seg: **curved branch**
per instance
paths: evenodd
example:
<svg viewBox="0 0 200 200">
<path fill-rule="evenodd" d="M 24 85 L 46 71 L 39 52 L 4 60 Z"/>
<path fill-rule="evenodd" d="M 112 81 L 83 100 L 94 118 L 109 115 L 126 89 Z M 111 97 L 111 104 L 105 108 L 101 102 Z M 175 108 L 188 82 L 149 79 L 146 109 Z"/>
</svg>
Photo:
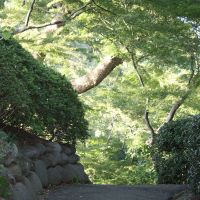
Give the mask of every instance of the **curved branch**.
<svg viewBox="0 0 200 200">
<path fill-rule="evenodd" d="M 123 63 L 122 59 L 118 57 L 110 57 L 112 58 L 107 58 L 102 62 L 104 63 L 100 64 L 94 69 L 90 72 L 84 76 L 77 79 L 71 81 L 71 83 L 75 91 L 79 94 L 83 93 L 93 88 L 102 82 L 112 71 L 115 67 Z"/>
<path fill-rule="evenodd" d="M 26 4 L 26 0 L 23 0 L 22 2 L 22 6 L 24 6 Z"/>
<path fill-rule="evenodd" d="M 17 29 L 13 32 L 13 36 L 14 35 L 25 32 L 25 31 L 33 29 L 40 29 L 51 26 L 56 25 L 62 25 L 66 22 L 65 21 L 59 20 L 60 21 L 56 21 L 52 23 L 48 23 L 44 24 L 31 26 L 25 27 L 21 29 Z"/>
<path fill-rule="evenodd" d="M 114 15 L 116 15 L 116 14 L 109 10 L 104 8 L 96 3 L 95 0 L 92 0 L 92 1 L 97 7 L 106 12 L 108 12 Z"/>
<path fill-rule="evenodd" d="M 149 117 L 149 113 L 147 109 L 148 108 L 145 108 L 144 117 L 145 121 L 147 126 L 150 131 L 151 135 L 151 145 L 155 144 L 154 143 L 156 133 L 155 132 L 150 122 Z"/>
<path fill-rule="evenodd" d="M 134 54 L 127 46 L 126 48 L 131 57 L 132 63 L 134 68 L 136 72 L 136 74 L 139 80 L 142 87 L 144 87 L 145 86 L 144 81 L 138 70 L 138 62 L 135 62 L 135 59 Z"/>
<path fill-rule="evenodd" d="M 77 17 L 84 12 L 85 8 L 88 8 L 86 7 L 94 2 L 92 0 L 90 1 L 78 9 L 71 13 L 68 17 L 71 19 L 73 19 Z"/>
<path fill-rule="evenodd" d="M 194 69 L 195 61 L 195 59 L 193 55 L 191 57 L 191 65 L 190 63 L 191 74 L 188 81 L 188 91 L 177 101 L 175 103 L 172 107 L 167 117 L 166 121 L 167 123 L 173 120 L 174 117 L 176 113 L 179 108 L 184 102 L 190 94 L 191 93 L 191 89 L 190 87 L 192 83 L 192 82 L 196 77 Z"/>
<path fill-rule="evenodd" d="M 195 60 L 194 56 L 191 56 L 191 63 L 190 70 L 191 68 L 191 73 L 188 83 L 188 85 L 190 85 L 193 78 L 195 74 L 194 66 L 195 64 Z"/>
<path fill-rule="evenodd" d="M 143 59 L 149 56 L 146 56 L 148 55 L 142 56 L 136 61 L 135 60 L 134 54 L 127 46 L 126 48 L 131 57 L 132 63 L 135 70 L 140 83 L 143 88 L 145 87 L 145 83 L 141 75 L 138 70 L 138 63 Z M 144 112 L 144 119 L 148 129 L 149 129 L 149 130 L 151 134 L 151 145 L 153 145 L 155 138 L 155 134 L 156 134 L 151 123 L 149 119 L 149 113 L 148 109 L 149 99 L 147 96 L 146 100 L 146 104 Z"/>
<path fill-rule="evenodd" d="M 135 69 L 136 73 L 141 85 L 142 85 L 143 88 L 145 86 L 144 81 L 141 75 L 138 70 L 137 65 L 134 58 L 133 54 L 131 54 L 132 61 L 134 69 Z"/>
<path fill-rule="evenodd" d="M 29 10 L 27 14 L 27 16 L 25 22 L 25 26 L 21 28 L 17 29 L 12 33 L 13 35 L 25 32 L 25 31 L 33 29 L 40 29 L 45 28 L 51 26 L 57 25 L 57 27 L 63 26 L 65 25 L 67 21 L 66 19 L 60 20 L 56 20 L 56 21 L 43 24 L 29 26 L 28 24 L 29 24 L 31 13 L 32 13 L 35 1 L 36 0 L 33 0 Z M 85 10 L 89 5 L 93 3 L 93 1 L 92 0 L 90 1 L 73 12 L 68 16 L 67 17 L 68 20 L 70 20 L 74 19 L 84 12 Z M 64 14 L 63 15 L 64 17 Z"/>
<path fill-rule="evenodd" d="M 166 122 L 167 123 L 173 120 L 174 117 L 176 113 L 179 108 L 184 102 L 191 92 L 189 89 L 183 97 L 182 97 L 176 102 L 175 103 L 172 107 L 167 117 Z"/>
<path fill-rule="evenodd" d="M 35 0 L 33 0 L 30 7 L 25 20 L 25 27 L 28 27 L 29 22 L 31 14 L 32 13 L 35 2 Z"/>
</svg>

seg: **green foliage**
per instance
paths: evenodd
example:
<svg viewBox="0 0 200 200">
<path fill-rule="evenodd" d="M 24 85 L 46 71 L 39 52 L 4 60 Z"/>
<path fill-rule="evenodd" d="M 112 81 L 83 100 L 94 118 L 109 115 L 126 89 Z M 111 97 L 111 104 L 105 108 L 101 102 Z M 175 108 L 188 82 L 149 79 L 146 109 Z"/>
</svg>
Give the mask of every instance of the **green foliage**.
<svg viewBox="0 0 200 200">
<path fill-rule="evenodd" d="M 9 183 L 5 177 L 1 176 L 0 177 L 0 199 L 1 197 L 7 199 L 10 195 L 10 191 L 11 193 L 10 188 L 10 187 Z"/>
<path fill-rule="evenodd" d="M 94 181 L 100 183 L 131 183 L 154 182 L 146 173 L 148 164 L 143 166 L 135 164 L 131 165 L 128 157 L 124 160 L 116 161 L 121 144 L 115 143 L 108 148 L 104 145 L 108 140 L 113 142 L 112 138 L 117 138 L 128 143 L 127 148 L 130 154 L 132 149 L 143 149 L 144 144 L 150 135 L 143 120 L 146 98 L 150 99 L 148 107 L 150 121 L 155 130 L 164 122 L 171 107 L 188 89 L 188 81 L 192 72 L 199 79 L 199 15 L 199 5 L 198 0 L 171 0 L 167 1 L 161 0 L 111 0 L 95 0 L 96 5 L 92 3 L 76 18 L 70 21 L 67 16 L 88 1 L 84 0 L 45 0 L 36 2 L 30 18 L 29 26 L 47 23 L 60 19 L 65 21 L 65 25 L 51 31 L 47 28 L 30 30 L 14 36 L 34 57 L 72 79 L 85 74 L 96 66 L 100 59 L 106 55 L 117 55 L 123 58 L 124 64 L 116 69 L 95 89 L 81 95 L 81 99 L 89 108 L 86 113 L 86 117 L 89 122 L 90 133 L 95 137 L 99 135 L 107 137 L 106 139 L 92 138 L 88 143 L 87 152 L 81 147 L 81 155 L 89 157 L 83 160 Z M 26 91 L 27 85 L 20 82 L 13 76 L 11 81 L 5 80 L 14 90 L 7 89 L 14 94 L 12 101 L 19 102 L 17 107 L 22 109 L 14 111 L 20 113 L 20 118 L 15 120 L 18 125 L 34 128 L 38 133 L 46 131 L 47 126 L 50 133 L 61 121 L 63 130 L 63 121 L 68 117 L 61 117 L 63 111 L 62 102 L 58 100 L 59 95 L 56 94 L 55 103 L 49 116 L 49 109 L 45 99 L 49 95 L 40 86 L 39 78 L 34 78 L 36 87 L 33 91 L 40 95 L 34 105 L 33 100 Z M 4 30 L 17 29 L 24 26 L 24 20 L 32 0 L 27 0 L 25 5 L 21 6 L 22 0 L 14 0 L 6 2 L 5 6 L 0 13 L 0 23 Z M 191 93 L 174 117 L 179 118 L 186 115 L 199 113 L 200 109 L 198 88 L 190 84 Z M 146 86 L 142 89 L 133 65 L 133 61 L 137 64 L 137 68 Z M 179 167 L 173 169 L 174 179 L 183 181 L 186 177 L 179 173 Z M 23 118 L 23 113 L 36 113 L 30 120 L 25 117 L 26 125 L 18 120 Z M 55 75 L 50 74 L 48 80 L 52 88 L 47 91 L 57 91 L 52 85 L 58 82 L 49 79 L 55 80 Z M 146 150 L 136 151 L 139 161 L 148 154 Z M 4 109 L 10 121 L 9 114 L 15 109 L 6 104 Z M 177 162 L 185 164 L 185 155 Z M 101 148 L 109 153 L 102 155 Z M 39 103 L 39 99 L 45 102 L 44 106 Z M 131 58 L 131 54 L 127 51 L 127 47 L 131 52 L 134 59 Z M 192 67 L 192 57 L 196 58 Z M 166 136 L 167 140 L 171 140 L 171 136 Z M 4 39 L 9 38 L 6 32 Z M 149 169 L 152 169 L 152 164 L 149 164 Z M 31 79 L 29 85 L 33 85 Z M 54 96 L 50 102 L 54 102 Z M 56 122 L 52 116 L 56 116 Z M 59 113 L 54 110 L 55 106 Z M 122 171 L 123 166 L 127 169 Z M 48 75 L 47 66 L 45 70 Z M 34 111 L 37 106 L 37 113 Z M 27 121 L 32 122 L 31 126 Z M 39 113 L 40 108 L 44 108 Z M 103 158 L 98 161 L 98 157 Z M 178 177 L 174 175 L 178 173 Z"/>
<path fill-rule="evenodd" d="M 6 133 L 4 133 L 4 132 L 0 130 L 0 164 L 1 162 L 10 151 L 12 147 L 12 145 L 10 141 L 10 139 Z"/>
<path fill-rule="evenodd" d="M 4 5 L 5 0 L 0 0 L 0 10 Z"/>
<path fill-rule="evenodd" d="M 89 139 L 85 145 L 78 145 L 78 152 L 80 155 L 82 160 L 80 161 L 84 164 L 85 170 L 92 182 L 99 184 L 140 184 L 155 183 L 155 179 L 156 175 L 152 164 L 150 154 L 148 149 L 146 146 L 142 146 L 133 150 L 133 152 L 129 152 L 128 148 L 117 138 L 112 138 L 108 144 L 107 139 L 104 135 L 104 137 L 93 138 Z"/>
<path fill-rule="evenodd" d="M 156 159 L 156 168 L 158 175 L 158 183 L 189 183 L 192 190 L 196 193 L 200 193 L 200 141 L 200 115 L 196 116 L 179 120 L 165 124 L 160 130 L 158 136 L 156 140 L 156 146 L 158 151 Z"/>
<path fill-rule="evenodd" d="M 0 40 L 0 58 L 1 62 L 0 67 L 0 113 L 1 113 L 0 117 L 1 123 L 7 124 L 27 130 L 29 130 L 44 137 L 50 135 L 56 140 L 70 142 L 75 142 L 76 139 L 84 140 L 88 137 L 87 128 L 87 123 L 84 117 L 84 110 L 83 106 L 79 100 L 71 85 L 66 78 L 53 70 L 43 65 L 38 62 L 14 40 L 7 40 L 9 41 Z"/>
</svg>

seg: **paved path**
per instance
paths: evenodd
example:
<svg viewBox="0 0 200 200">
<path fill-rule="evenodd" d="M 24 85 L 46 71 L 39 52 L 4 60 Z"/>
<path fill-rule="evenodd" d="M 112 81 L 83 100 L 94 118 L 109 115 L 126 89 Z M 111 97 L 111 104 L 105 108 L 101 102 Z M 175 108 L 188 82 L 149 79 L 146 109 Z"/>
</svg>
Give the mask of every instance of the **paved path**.
<svg viewBox="0 0 200 200">
<path fill-rule="evenodd" d="M 48 200 L 170 200 L 176 194 L 186 189 L 188 187 L 181 185 L 160 185 L 152 186 L 148 185 L 134 186 L 124 186 L 104 185 L 65 185 L 67 186 L 62 186 L 50 192 L 48 196 Z"/>
</svg>

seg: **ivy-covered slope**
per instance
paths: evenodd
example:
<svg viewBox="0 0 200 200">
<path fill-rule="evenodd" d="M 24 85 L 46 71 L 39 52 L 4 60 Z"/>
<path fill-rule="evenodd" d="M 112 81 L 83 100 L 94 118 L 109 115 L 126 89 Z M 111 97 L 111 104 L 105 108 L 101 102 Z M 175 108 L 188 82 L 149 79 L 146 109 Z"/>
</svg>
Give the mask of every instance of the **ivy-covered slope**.
<svg viewBox="0 0 200 200">
<path fill-rule="evenodd" d="M 87 128 L 87 122 L 84 118 L 84 109 L 71 85 L 66 78 L 53 70 L 43 65 L 33 58 L 32 55 L 25 50 L 14 40 L 5 41 L 1 39 L 0 44 L 0 123 L 5 125 L 5 124 L 31 131 L 38 135 L 45 137 L 48 135 L 56 140 L 74 143 L 77 139 L 84 140 L 88 137 Z"/>
</svg>

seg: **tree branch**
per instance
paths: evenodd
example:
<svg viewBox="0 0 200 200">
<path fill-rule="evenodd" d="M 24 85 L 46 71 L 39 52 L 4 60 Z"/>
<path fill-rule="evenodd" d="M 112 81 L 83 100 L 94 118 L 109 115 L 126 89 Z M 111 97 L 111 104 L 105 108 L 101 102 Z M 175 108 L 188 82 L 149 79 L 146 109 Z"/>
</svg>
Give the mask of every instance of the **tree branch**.
<svg viewBox="0 0 200 200">
<path fill-rule="evenodd" d="M 35 4 L 35 0 L 33 0 L 30 7 L 26 17 L 25 23 L 24 27 L 17 29 L 12 33 L 13 35 L 25 32 L 26 31 L 33 29 L 40 29 L 55 25 L 59 26 L 57 27 L 64 26 L 66 23 L 66 19 L 60 20 L 58 20 L 54 22 L 44 23 L 46 24 L 35 25 L 29 26 L 30 17 L 33 10 L 34 4 Z M 100 6 L 93 0 L 92 0 L 90 1 L 73 12 L 67 17 L 69 21 L 70 20 L 75 19 L 77 17 L 82 14 L 89 5 L 93 3 L 95 6 L 107 12 L 109 12 L 113 14 L 116 14 Z M 24 0 L 23 3 L 25 2 Z"/>
<path fill-rule="evenodd" d="M 93 0 L 91 1 L 95 4 L 93 5 L 97 5 L 95 6 L 106 12 L 108 12 L 114 15 L 117 15 L 111 11 L 104 8 L 96 3 L 95 0 Z"/>
<path fill-rule="evenodd" d="M 34 7 L 35 1 L 36 0 L 33 0 L 28 11 L 27 15 L 26 16 L 25 23 L 25 27 L 29 27 L 28 26 L 30 20 L 30 17 Z"/>
<path fill-rule="evenodd" d="M 153 145 L 154 144 L 155 136 L 156 135 L 154 130 L 150 122 L 149 117 L 149 113 L 147 109 L 148 108 L 145 108 L 144 117 L 145 121 L 147 126 L 150 131 L 151 135 L 151 145 Z"/>
<path fill-rule="evenodd" d="M 26 4 L 26 0 L 23 0 L 22 2 L 22 6 L 24 6 Z"/>
<path fill-rule="evenodd" d="M 195 63 L 195 59 L 194 56 L 191 56 L 191 66 L 190 64 L 191 73 L 188 83 L 188 85 L 190 85 L 195 73 L 194 68 Z"/>
<path fill-rule="evenodd" d="M 144 89 L 145 85 L 144 81 L 141 75 L 138 70 L 138 63 L 143 59 L 149 56 L 142 56 L 138 59 L 137 60 L 136 62 L 135 59 L 134 54 L 127 46 L 126 48 L 131 57 L 132 63 L 135 70 L 138 78 L 142 87 L 143 87 Z M 144 119 L 148 129 L 149 129 L 149 130 L 151 134 L 151 145 L 153 145 L 155 138 L 155 134 L 156 134 L 150 122 L 149 117 L 148 105 L 149 103 L 149 99 L 147 96 L 146 100 L 146 104 L 144 112 Z"/>
<path fill-rule="evenodd" d="M 33 29 L 40 29 L 45 28 L 51 26 L 57 25 L 58 27 L 63 26 L 66 24 L 66 19 L 61 20 L 57 20 L 53 22 L 45 23 L 46 24 L 35 25 L 29 26 L 30 17 L 33 10 L 34 5 L 35 1 L 36 0 L 33 0 L 29 10 L 27 14 L 25 22 L 25 26 L 21 28 L 17 29 L 12 33 L 13 35 L 25 32 L 26 31 Z M 94 2 L 92 1 L 89 2 L 82 6 L 78 9 L 73 12 L 68 16 L 68 20 L 70 20 L 74 19 L 84 12 L 87 7 Z"/>
<path fill-rule="evenodd" d="M 172 107 L 167 117 L 166 122 L 167 123 L 173 120 L 174 117 L 176 113 L 179 108 L 184 102 L 191 92 L 191 90 L 188 90 L 184 96 L 182 97 L 176 102 L 175 103 Z"/>
<path fill-rule="evenodd" d="M 142 61 L 142 60 L 147 58 L 148 57 L 150 56 L 148 55 L 144 55 L 142 56 L 136 60 L 136 62 L 137 64 Z"/>
<path fill-rule="evenodd" d="M 127 46 L 126 48 L 131 57 L 132 63 L 134 68 L 136 72 L 136 74 L 139 80 L 142 87 L 144 87 L 145 86 L 144 81 L 138 70 L 138 68 L 137 63 L 139 62 L 136 63 L 135 61 L 134 54 Z"/>
<path fill-rule="evenodd" d="M 93 3 L 93 1 L 92 0 L 90 1 L 89 2 L 78 9 L 70 14 L 69 17 L 71 19 L 73 19 L 77 17 L 84 12 L 84 11 L 88 6 L 89 5 Z"/>
<path fill-rule="evenodd" d="M 191 91 L 190 86 L 192 82 L 192 81 L 195 77 L 194 64 L 195 66 L 195 59 L 193 55 L 191 57 L 191 65 L 190 63 L 191 74 L 188 81 L 188 86 L 189 88 L 187 92 L 177 101 L 175 103 L 172 107 L 167 117 L 166 121 L 167 123 L 173 120 L 174 117 L 176 113 L 179 108 L 184 102 L 189 95 L 190 95 Z"/>
<path fill-rule="evenodd" d="M 77 79 L 71 81 L 71 83 L 75 91 L 79 94 L 83 93 L 96 86 L 102 82 L 112 71 L 115 67 L 123 63 L 122 59 L 117 57 L 111 57 L 113 58 L 108 58 L 104 60 L 102 64 L 100 64 L 94 69 L 90 72 L 84 76 Z"/>
<path fill-rule="evenodd" d="M 19 29 L 16 29 L 13 33 L 13 35 L 18 34 L 24 32 L 28 30 L 35 29 L 41 29 L 49 26 L 58 25 L 63 25 L 61 24 L 65 23 L 65 21 L 59 20 L 60 21 L 56 21 L 52 23 L 51 22 L 49 23 L 38 25 L 30 26 Z"/>
</svg>

